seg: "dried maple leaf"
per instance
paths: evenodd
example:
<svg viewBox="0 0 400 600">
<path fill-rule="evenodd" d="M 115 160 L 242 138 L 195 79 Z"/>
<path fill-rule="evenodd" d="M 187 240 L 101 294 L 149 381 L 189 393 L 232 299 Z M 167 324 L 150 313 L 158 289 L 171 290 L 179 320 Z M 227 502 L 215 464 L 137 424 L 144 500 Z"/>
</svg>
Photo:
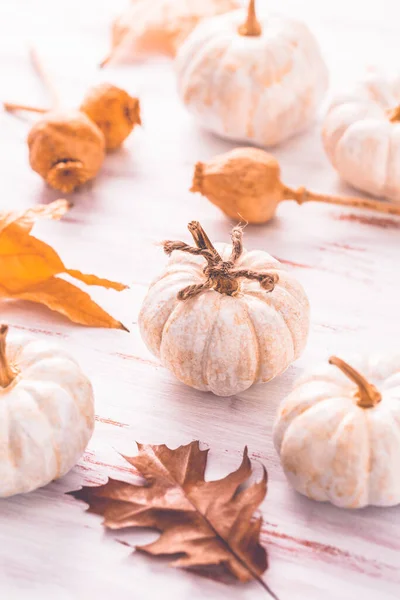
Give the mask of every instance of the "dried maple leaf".
<svg viewBox="0 0 400 600">
<path fill-rule="evenodd" d="M 246 447 L 240 468 L 222 479 L 208 482 L 204 479 L 208 450 L 201 450 L 197 441 L 171 450 L 165 445 L 138 445 L 139 455 L 132 457 L 123 456 L 146 481 L 145 485 L 139 486 L 112 479 L 105 484 L 97 487 L 86 487 L 70 494 L 90 505 L 88 511 L 104 517 L 104 525 L 112 530 L 130 527 L 150 527 L 161 531 L 160 537 L 154 542 L 136 549 L 152 555 L 182 555 L 170 564 L 180 567 L 222 566 L 235 577 L 243 582 L 256 579 L 272 596 L 276 598 L 261 578 L 262 573 L 267 569 L 267 555 L 259 540 L 262 518 L 254 518 L 254 513 L 266 495 L 267 479 L 265 468 L 261 481 L 242 488 L 252 472 L 251 466 Z"/>
<path fill-rule="evenodd" d="M 65 200 L 58 200 L 48 205 L 40 205 L 22 212 L 0 213 L 0 299 L 22 299 L 44 304 L 51 309 L 60 312 L 76 323 L 92 326 L 125 329 L 123 325 L 112 317 L 93 301 L 87 293 L 74 285 L 57 277 L 62 274 L 66 274 L 89 285 L 95 285 L 120 291 L 126 288 L 126 285 L 82 273 L 78 270 L 67 269 L 58 255 L 52 247 L 31 235 L 31 231 L 37 219 L 45 217 L 58 220 L 70 209 L 70 204 Z"/>
<path fill-rule="evenodd" d="M 239 0 L 151 0 L 131 0 L 131 4 L 126 11 L 114 21 L 112 29 L 112 46 L 110 54 L 102 61 L 102 67 L 113 59 L 123 55 L 134 59 L 153 54 L 162 54 L 173 57 L 182 43 L 200 21 L 204 18 L 234 10 L 240 6 Z"/>
</svg>

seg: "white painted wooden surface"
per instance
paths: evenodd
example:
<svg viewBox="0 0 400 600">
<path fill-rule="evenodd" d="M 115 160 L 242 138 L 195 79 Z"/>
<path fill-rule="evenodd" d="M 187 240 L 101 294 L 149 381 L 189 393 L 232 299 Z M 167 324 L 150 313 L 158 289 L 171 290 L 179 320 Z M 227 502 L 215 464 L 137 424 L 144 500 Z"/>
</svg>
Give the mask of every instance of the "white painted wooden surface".
<svg viewBox="0 0 400 600">
<path fill-rule="evenodd" d="M 188 193 L 193 163 L 232 147 L 197 129 L 176 98 L 172 65 L 162 60 L 98 72 L 95 66 L 107 47 L 108 19 L 124 5 L 124 0 L 71 0 L 66 4 L 47 0 L 0 2 L 0 99 L 41 104 L 47 100 L 29 65 L 26 42 L 33 39 L 52 70 L 66 103 L 78 102 L 87 86 L 99 80 L 109 80 L 141 96 L 144 126 L 135 132 L 122 150 L 108 157 L 98 181 L 72 197 L 76 207 L 61 223 L 39 223 L 34 233 L 54 244 L 68 266 L 133 283 L 131 290 L 122 294 L 93 290 L 94 296 L 131 329 L 131 333 L 80 328 L 43 308 L 21 303 L 0 306 L 0 316 L 14 327 L 57 339 L 73 351 L 94 383 L 98 420 L 94 437 L 78 466 L 64 479 L 34 493 L 0 501 L 0 597 L 9 600 L 119 598 L 136 600 L 221 598 L 254 599 L 266 596 L 257 584 L 231 587 L 168 568 L 166 562 L 135 555 L 127 544 L 142 543 L 156 535 L 148 532 L 104 533 L 98 517 L 84 513 L 84 506 L 63 493 L 88 483 L 104 481 L 107 474 L 124 478 L 130 476 L 116 451 L 135 452 L 135 440 L 174 446 L 198 438 L 211 447 L 209 477 L 221 476 L 238 465 L 244 444 L 249 444 L 251 456 L 268 467 L 271 488 L 262 509 L 265 520 L 262 536 L 270 554 L 270 568 L 264 577 L 282 599 L 349 600 L 354 598 L 392 600 L 400 597 L 400 508 L 347 512 L 301 498 L 287 486 L 271 441 L 271 429 L 276 407 L 302 369 L 332 353 L 397 346 L 400 332 L 399 303 L 400 220 L 332 207 L 283 205 L 273 224 L 246 228 L 246 247 L 265 249 L 288 264 L 305 286 L 312 304 L 312 330 L 305 355 L 280 378 L 233 398 L 223 399 L 200 393 L 180 384 L 154 360 L 142 343 L 137 326 L 138 311 L 147 286 L 166 260 L 155 243 L 165 238 L 189 240 L 185 225 L 192 219 L 200 220 L 213 240 L 226 240 L 232 223 L 202 197 Z M 269 0 L 270 5 L 305 18 L 319 38 L 332 72 L 332 85 L 346 84 L 367 64 L 376 63 L 399 68 L 398 1 L 369 2 L 341 0 L 326 4 L 315 0 Z M 46 202 L 57 197 L 28 167 L 25 143 L 30 117 L 16 118 L 0 112 L 0 209 Z M 326 191 L 346 191 L 323 154 L 318 127 L 275 151 L 282 162 L 284 181 Z"/>
</svg>

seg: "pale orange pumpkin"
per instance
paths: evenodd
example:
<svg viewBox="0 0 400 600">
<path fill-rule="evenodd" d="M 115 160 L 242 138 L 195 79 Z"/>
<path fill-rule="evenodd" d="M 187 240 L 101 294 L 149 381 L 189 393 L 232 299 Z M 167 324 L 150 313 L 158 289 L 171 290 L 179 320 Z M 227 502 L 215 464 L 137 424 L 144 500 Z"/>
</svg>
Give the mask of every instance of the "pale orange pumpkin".
<svg viewBox="0 0 400 600">
<path fill-rule="evenodd" d="M 116 18 L 112 27 L 111 49 L 107 57 L 102 61 L 101 66 L 105 66 L 109 62 L 120 59 L 133 60 L 151 55 L 158 54 L 174 57 L 179 47 L 200 21 L 211 16 L 223 13 L 240 7 L 239 0 L 132 0 L 126 11 Z"/>
</svg>

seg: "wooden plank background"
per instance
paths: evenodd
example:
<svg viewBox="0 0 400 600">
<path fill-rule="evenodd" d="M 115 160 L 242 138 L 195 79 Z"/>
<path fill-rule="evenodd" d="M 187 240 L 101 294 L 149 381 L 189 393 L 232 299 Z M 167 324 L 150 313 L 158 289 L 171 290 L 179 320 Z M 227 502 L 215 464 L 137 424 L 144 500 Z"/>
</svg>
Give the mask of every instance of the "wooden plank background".
<svg viewBox="0 0 400 600">
<path fill-rule="evenodd" d="M 211 448 L 208 477 L 221 476 L 238 466 L 244 444 L 249 444 L 251 457 L 269 470 L 269 494 L 262 507 L 265 522 L 261 536 L 270 553 L 270 568 L 265 578 L 281 599 L 350 600 L 358 595 L 364 599 L 394 600 L 400 596 L 400 508 L 381 510 L 373 508 L 349 512 L 303 499 L 288 487 L 272 445 L 271 431 L 276 408 L 301 370 L 335 353 L 363 350 L 395 349 L 399 338 L 399 219 L 321 205 L 297 206 L 289 202 L 279 208 L 278 216 L 270 225 L 246 228 L 246 247 L 266 249 L 293 270 L 308 292 L 312 308 L 312 326 L 308 346 L 302 358 L 277 380 L 226 400 L 192 390 L 176 381 L 147 351 L 138 333 L 137 314 L 148 285 L 166 261 L 156 243 L 163 239 L 187 239 L 186 222 L 198 218 L 213 240 L 226 241 L 232 223 L 202 197 L 188 193 L 194 163 L 233 147 L 198 129 L 177 100 L 172 64 L 163 59 L 99 72 L 95 66 L 106 50 L 109 18 L 125 5 L 124 0 L 71 0 L 66 4 L 47 0 L 0 2 L 0 98 L 5 100 L 45 104 L 46 98 L 30 66 L 26 43 L 34 41 L 49 67 L 67 105 L 77 103 L 88 86 L 103 79 L 120 85 L 141 98 L 144 127 L 135 131 L 122 150 L 107 157 L 103 170 L 93 185 L 72 196 L 75 207 L 60 223 L 39 223 L 34 233 L 54 245 L 68 266 L 133 284 L 130 290 L 120 294 L 93 290 L 94 297 L 130 328 L 131 333 L 80 328 L 45 309 L 24 303 L 1 305 L 1 320 L 45 338 L 58 340 L 73 352 L 93 381 L 96 395 L 97 430 L 83 459 L 66 477 L 34 493 L 0 501 L 0 597 L 9 600 L 108 598 L 151 600 L 162 597 L 178 600 L 212 598 L 258 599 L 266 594 L 257 584 L 230 586 L 167 568 L 167 562 L 133 554 L 131 545 L 155 538 L 148 531 L 106 534 L 98 517 L 84 513 L 82 505 L 63 493 L 86 483 L 104 481 L 107 474 L 124 478 L 130 476 L 116 451 L 135 452 L 134 440 L 175 446 L 198 438 Z M 366 66 L 373 63 L 399 69 L 398 3 L 394 0 L 375 2 L 339 0 L 329 4 L 314 0 L 268 0 L 271 7 L 305 19 L 315 31 L 332 72 L 332 87 L 345 86 Z M 27 206 L 57 198 L 28 167 L 25 140 L 31 117 L 0 114 L 0 209 Z M 284 182 L 326 192 L 348 192 L 330 166 L 322 150 L 318 126 L 274 152 L 282 162 Z"/>
</svg>

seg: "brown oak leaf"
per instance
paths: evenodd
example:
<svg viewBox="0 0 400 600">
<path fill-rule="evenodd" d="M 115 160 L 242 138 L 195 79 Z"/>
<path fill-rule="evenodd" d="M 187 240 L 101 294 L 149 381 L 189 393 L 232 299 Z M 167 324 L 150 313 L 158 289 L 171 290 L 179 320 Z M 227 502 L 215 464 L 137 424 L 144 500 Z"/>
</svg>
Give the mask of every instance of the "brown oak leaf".
<svg viewBox="0 0 400 600">
<path fill-rule="evenodd" d="M 75 322 L 89 326 L 126 329 L 122 324 L 111 316 L 92 300 L 88 294 L 73 284 L 60 278 L 59 275 L 67 275 L 88 285 L 95 285 L 120 291 L 127 287 L 123 284 L 103 279 L 91 274 L 85 274 L 78 270 L 66 268 L 60 257 L 51 246 L 31 235 L 31 231 L 36 221 L 40 218 L 60 219 L 70 208 L 70 204 L 65 200 L 58 200 L 47 205 L 40 205 L 21 212 L 0 213 L 0 299 L 22 299 L 44 304 L 49 308 L 62 314 Z"/>
<path fill-rule="evenodd" d="M 190 568 L 220 566 L 244 583 L 255 578 L 275 599 L 276 597 L 261 577 L 268 565 L 266 551 L 259 542 L 262 518 L 253 516 L 267 492 L 267 474 L 264 468 L 262 480 L 244 487 L 253 471 L 246 448 L 239 468 L 222 479 L 206 482 L 204 478 L 207 461 L 208 450 L 201 450 L 198 441 L 171 450 L 165 445 L 150 445 L 138 444 L 139 454 L 133 457 L 123 457 L 145 480 L 145 485 L 134 485 L 110 478 L 106 484 L 96 487 L 85 487 L 69 494 L 89 504 L 89 511 L 104 517 L 103 526 L 112 529 L 120 529 L 130 527 L 150 527 L 162 532 L 157 540 L 144 546 L 140 546 L 136 549 L 152 555 L 181 555 L 172 562 L 172 566 Z"/>
</svg>

